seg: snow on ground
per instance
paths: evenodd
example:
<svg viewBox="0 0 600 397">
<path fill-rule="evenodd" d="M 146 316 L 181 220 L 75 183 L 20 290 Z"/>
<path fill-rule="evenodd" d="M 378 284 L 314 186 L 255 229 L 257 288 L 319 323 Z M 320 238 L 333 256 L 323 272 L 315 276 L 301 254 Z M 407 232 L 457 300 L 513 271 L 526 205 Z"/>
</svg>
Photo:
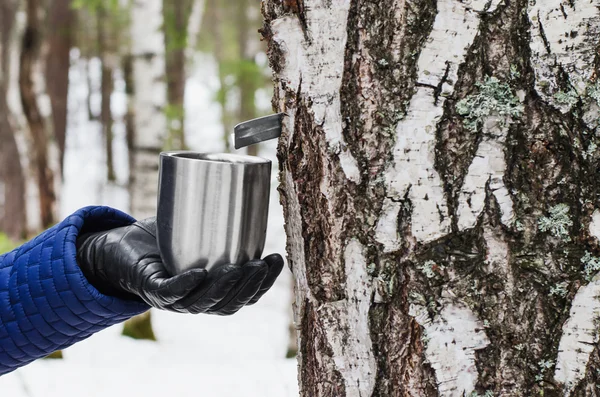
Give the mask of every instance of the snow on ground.
<svg viewBox="0 0 600 397">
<path fill-rule="evenodd" d="M 153 322 L 158 342 L 135 341 L 120 335 L 121 326 L 111 327 L 64 351 L 65 360 L 40 360 L 0 378 L 0 395 L 14 397 L 134 397 L 138 396 L 209 397 L 285 397 L 298 395 L 296 360 L 284 359 L 287 347 L 291 296 L 291 276 L 287 267 L 276 284 L 256 305 L 243 309 L 234 316 L 222 317 L 203 315 L 195 316 L 153 311 Z M 62 191 L 61 216 L 66 216 L 78 208 L 88 205 L 108 205 L 128 211 L 128 197 L 125 185 L 128 176 L 124 126 L 121 121 L 115 124 L 115 166 L 119 180 L 116 185 L 108 186 L 104 183 L 105 173 L 103 143 L 98 124 L 87 119 L 85 75 L 82 62 L 77 62 L 71 72 L 70 113 L 64 184 Z M 211 102 L 218 85 L 214 63 L 209 58 L 202 58 L 190 79 L 186 99 L 188 144 L 196 151 L 221 151 L 223 147 L 219 108 Z M 261 154 L 274 162 L 269 223 L 265 254 L 276 252 L 284 253 L 285 243 L 282 212 L 277 195 L 275 142 L 263 143 Z M 117 118 L 122 116 L 125 100 L 122 84 L 117 82 L 113 102 Z M 99 106 L 99 96 L 93 95 L 94 106 Z M 91 70 L 98 69 L 98 64 L 91 63 Z"/>
</svg>

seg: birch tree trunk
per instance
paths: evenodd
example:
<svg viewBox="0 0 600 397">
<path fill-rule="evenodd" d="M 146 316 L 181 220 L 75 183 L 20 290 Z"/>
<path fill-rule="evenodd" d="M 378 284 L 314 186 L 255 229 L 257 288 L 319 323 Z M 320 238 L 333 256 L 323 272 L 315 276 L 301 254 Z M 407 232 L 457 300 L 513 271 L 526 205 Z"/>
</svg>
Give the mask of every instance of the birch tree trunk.
<svg viewBox="0 0 600 397">
<path fill-rule="evenodd" d="M 131 35 L 133 92 L 132 96 L 133 104 L 134 135 L 132 149 L 132 163 L 130 171 L 131 179 L 130 188 L 131 212 L 133 216 L 139 219 L 156 215 L 157 190 L 158 178 L 158 156 L 163 146 L 165 135 L 167 130 L 166 119 L 164 112 L 166 101 L 165 68 L 164 38 L 162 30 L 163 17 L 161 0 L 132 1 L 131 16 Z"/>
<path fill-rule="evenodd" d="M 131 2 L 131 57 L 126 57 L 124 71 L 127 87 L 128 97 L 131 101 L 126 118 L 126 123 L 130 162 L 130 213 L 138 219 L 156 216 L 159 153 L 162 149 L 167 129 L 167 123 L 164 111 L 166 102 L 165 65 L 165 54 L 164 37 L 162 29 L 163 20 L 162 7 L 162 0 L 145 0 Z M 123 334 L 134 338 L 155 340 L 151 324 L 151 311 L 148 312 L 129 320 L 124 326 Z"/>
<path fill-rule="evenodd" d="M 402 0 L 263 0 L 264 28 L 276 85 L 273 107 L 288 114 L 279 147 L 282 203 L 285 209 L 289 261 L 295 276 L 295 316 L 299 331 L 299 374 L 302 396 L 600 396 L 600 355 L 597 328 L 600 312 L 600 163 L 599 139 L 600 85 L 597 81 L 599 65 L 600 3 L 596 0 L 416 0 L 409 2 Z"/>
</svg>

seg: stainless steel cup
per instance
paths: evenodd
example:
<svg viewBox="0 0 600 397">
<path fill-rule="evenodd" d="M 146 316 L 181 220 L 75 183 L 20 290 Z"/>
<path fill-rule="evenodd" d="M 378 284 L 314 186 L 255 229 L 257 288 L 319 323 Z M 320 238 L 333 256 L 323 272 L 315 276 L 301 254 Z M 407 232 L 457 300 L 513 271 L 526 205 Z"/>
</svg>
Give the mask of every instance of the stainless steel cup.
<svg viewBox="0 0 600 397">
<path fill-rule="evenodd" d="M 269 202 L 271 161 L 260 157 L 229 154 L 210 154 L 185 151 L 160 153 L 160 162 L 157 225 L 157 239 L 162 258 L 168 271 L 174 276 L 192 268 L 210 268 L 227 263 L 242 264 L 252 259 L 260 258 L 265 244 Z"/>
</svg>

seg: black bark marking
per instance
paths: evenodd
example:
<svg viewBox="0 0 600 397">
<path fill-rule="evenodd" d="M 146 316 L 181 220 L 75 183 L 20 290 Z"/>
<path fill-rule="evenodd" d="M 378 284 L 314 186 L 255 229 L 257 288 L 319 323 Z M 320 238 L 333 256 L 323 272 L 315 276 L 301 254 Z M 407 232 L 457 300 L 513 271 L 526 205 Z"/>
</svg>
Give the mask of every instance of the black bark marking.
<svg viewBox="0 0 600 397">
<path fill-rule="evenodd" d="M 306 18 L 306 8 L 303 0 L 283 0 L 283 8 L 284 12 L 290 12 L 294 14 L 298 17 L 303 33 L 305 39 L 307 43 L 311 43 L 311 39 L 309 33 L 308 26 Z"/>
<path fill-rule="evenodd" d="M 565 20 L 566 18 L 567 20 L 568 16 L 564 7 L 564 4 L 562 3 L 561 2 L 560 7 L 561 11 Z M 572 4 L 571 5 L 572 7 Z"/>
<path fill-rule="evenodd" d="M 442 78 L 437 86 L 434 91 L 434 99 L 435 97 L 434 103 L 437 107 L 439 97 L 442 91 L 443 85 L 446 83 L 450 69 L 450 65 L 451 65 L 449 61 L 447 61 L 446 64 L 446 68 L 444 74 Z"/>
<path fill-rule="evenodd" d="M 549 42 L 545 34 L 545 32 L 540 15 L 540 14 L 539 10 L 537 15 L 538 19 L 538 25 L 540 33 L 541 36 L 546 50 L 548 54 L 551 54 L 551 47 Z"/>
</svg>

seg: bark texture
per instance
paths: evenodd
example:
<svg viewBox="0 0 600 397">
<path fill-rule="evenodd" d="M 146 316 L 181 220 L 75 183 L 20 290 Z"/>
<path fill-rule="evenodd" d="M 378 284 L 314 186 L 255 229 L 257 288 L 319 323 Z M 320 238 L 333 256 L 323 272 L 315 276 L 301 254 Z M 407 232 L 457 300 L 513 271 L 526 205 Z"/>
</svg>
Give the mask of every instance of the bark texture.
<svg viewBox="0 0 600 397">
<path fill-rule="evenodd" d="M 295 277 L 295 314 L 299 335 L 299 374 L 302 396 L 600 396 L 597 323 L 600 317 L 600 215 L 599 88 L 600 3 L 596 0 L 542 1 L 381 0 L 263 0 L 264 35 L 276 85 L 273 107 L 288 114 L 279 147 L 281 198 L 285 210 L 289 262 Z"/>
<path fill-rule="evenodd" d="M 0 163 L 0 183 L 1 187 L 0 206 L 0 230 L 15 240 L 21 239 L 25 236 L 26 232 L 25 180 L 19 152 L 15 138 L 16 130 L 12 121 L 7 99 L 10 76 L 10 70 L 12 51 L 14 20 L 18 6 L 16 1 L 9 0 L 0 4 Z"/>
</svg>

